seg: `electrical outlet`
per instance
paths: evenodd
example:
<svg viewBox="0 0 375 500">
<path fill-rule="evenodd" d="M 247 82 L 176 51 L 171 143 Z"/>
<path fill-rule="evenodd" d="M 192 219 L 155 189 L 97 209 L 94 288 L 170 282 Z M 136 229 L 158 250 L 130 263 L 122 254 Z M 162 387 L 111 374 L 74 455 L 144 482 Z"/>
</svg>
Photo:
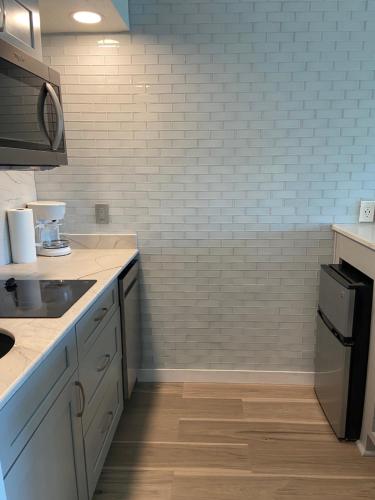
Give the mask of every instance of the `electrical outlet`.
<svg viewBox="0 0 375 500">
<path fill-rule="evenodd" d="M 375 201 L 361 201 L 360 205 L 359 222 L 373 222 L 374 220 L 375 205 Z"/>
<path fill-rule="evenodd" d="M 95 204 L 95 208 L 96 222 L 98 224 L 109 224 L 109 205 L 107 204 Z"/>
</svg>

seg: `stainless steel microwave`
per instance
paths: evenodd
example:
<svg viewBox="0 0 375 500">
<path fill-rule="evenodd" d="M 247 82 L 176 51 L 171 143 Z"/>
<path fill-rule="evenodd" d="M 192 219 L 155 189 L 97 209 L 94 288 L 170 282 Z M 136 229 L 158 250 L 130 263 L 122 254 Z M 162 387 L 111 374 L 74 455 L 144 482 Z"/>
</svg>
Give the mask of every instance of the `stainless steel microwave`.
<svg viewBox="0 0 375 500">
<path fill-rule="evenodd" d="M 64 118 L 61 98 L 60 77 L 56 71 L 6 42 L 0 40 L 0 169 L 33 167 L 46 168 L 67 164 L 67 156 L 64 127 Z"/>
</svg>

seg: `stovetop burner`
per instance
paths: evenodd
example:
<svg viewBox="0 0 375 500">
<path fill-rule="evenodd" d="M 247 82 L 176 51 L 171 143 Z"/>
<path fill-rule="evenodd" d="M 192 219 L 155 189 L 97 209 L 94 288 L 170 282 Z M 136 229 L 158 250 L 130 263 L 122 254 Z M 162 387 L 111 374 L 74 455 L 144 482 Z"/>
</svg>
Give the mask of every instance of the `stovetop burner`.
<svg viewBox="0 0 375 500">
<path fill-rule="evenodd" d="M 96 283 L 96 280 L 20 280 L 13 278 L 6 280 L 0 280 L 0 318 L 56 318 L 60 317 L 80 298 Z"/>
</svg>

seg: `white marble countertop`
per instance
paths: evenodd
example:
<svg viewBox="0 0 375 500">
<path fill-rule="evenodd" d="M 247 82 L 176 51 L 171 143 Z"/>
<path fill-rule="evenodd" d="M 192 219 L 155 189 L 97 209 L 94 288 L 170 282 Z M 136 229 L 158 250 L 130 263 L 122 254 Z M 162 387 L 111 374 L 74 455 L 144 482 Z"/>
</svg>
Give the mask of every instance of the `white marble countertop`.
<svg viewBox="0 0 375 500">
<path fill-rule="evenodd" d="M 332 230 L 345 236 L 375 251 L 375 223 L 359 223 L 357 224 L 336 224 L 332 225 Z"/>
<path fill-rule="evenodd" d="M 64 335 L 88 309 L 102 291 L 119 275 L 121 271 L 139 252 L 134 249 L 80 249 L 73 251 L 71 255 L 57 258 L 45 257 L 39 257 L 35 263 L 29 264 L 12 264 L 0 267 L 0 279 L 6 279 L 12 276 L 27 279 L 94 279 L 98 282 L 91 288 L 60 318 L 54 319 L 49 318 L 41 319 L 6 319 L 0 318 L 0 328 L 12 334 L 15 339 L 15 345 L 7 355 L 0 359 L 0 409 L 42 361 Z"/>
</svg>

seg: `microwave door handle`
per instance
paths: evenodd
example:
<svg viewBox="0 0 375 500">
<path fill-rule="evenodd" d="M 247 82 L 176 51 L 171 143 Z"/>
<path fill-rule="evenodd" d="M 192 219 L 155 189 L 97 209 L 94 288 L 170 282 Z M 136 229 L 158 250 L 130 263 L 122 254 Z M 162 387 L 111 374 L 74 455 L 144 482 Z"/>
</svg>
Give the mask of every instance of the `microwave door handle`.
<svg viewBox="0 0 375 500">
<path fill-rule="evenodd" d="M 45 85 L 47 91 L 51 98 L 55 108 L 57 117 L 57 129 L 55 137 L 52 142 L 51 146 L 53 151 L 57 151 L 62 140 L 64 131 L 64 119 L 63 112 L 60 101 L 52 85 L 48 81 Z"/>
<path fill-rule="evenodd" d="M 38 121 L 41 131 L 48 142 L 51 146 L 51 139 L 48 133 L 47 127 L 46 125 L 44 111 L 46 98 L 47 96 L 47 91 L 46 84 L 44 83 L 41 89 L 38 99 Z"/>
</svg>

